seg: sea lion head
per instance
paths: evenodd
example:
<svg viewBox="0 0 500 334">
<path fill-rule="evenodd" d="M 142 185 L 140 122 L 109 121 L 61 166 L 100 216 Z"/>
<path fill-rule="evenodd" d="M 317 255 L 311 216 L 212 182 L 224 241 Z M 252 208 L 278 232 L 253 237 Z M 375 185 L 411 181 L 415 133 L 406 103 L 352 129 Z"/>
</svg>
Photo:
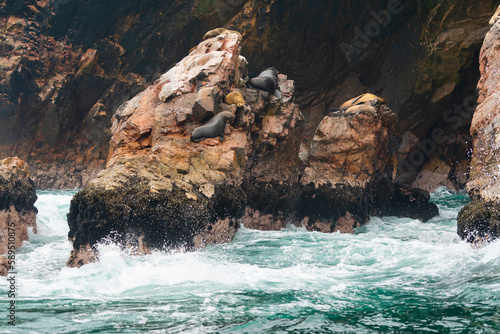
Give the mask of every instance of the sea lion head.
<svg viewBox="0 0 500 334">
<path fill-rule="evenodd" d="M 233 119 L 234 117 L 234 116 L 231 112 L 227 111 L 226 111 L 219 113 L 215 116 L 223 118 L 226 122 L 229 119 Z"/>
</svg>

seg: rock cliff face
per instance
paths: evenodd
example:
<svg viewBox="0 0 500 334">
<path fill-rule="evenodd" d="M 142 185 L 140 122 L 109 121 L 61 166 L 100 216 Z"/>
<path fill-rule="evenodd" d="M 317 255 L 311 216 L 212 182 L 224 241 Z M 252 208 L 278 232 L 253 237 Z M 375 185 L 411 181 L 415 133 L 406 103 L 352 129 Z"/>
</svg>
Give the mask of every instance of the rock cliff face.
<svg viewBox="0 0 500 334">
<path fill-rule="evenodd" d="M 72 188 L 86 185 L 105 164 L 109 150 L 111 118 L 118 107 L 144 89 L 175 64 L 210 29 L 220 26 L 239 31 L 243 37 L 242 50 L 253 67 L 251 75 L 271 64 L 295 80 L 297 100 L 305 117 L 304 137 L 310 141 L 329 107 L 337 106 L 348 98 L 370 90 L 389 101 L 390 108 L 400 117 L 403 138 L 411 138 L 407 152 L 408 167 L 398 171 L 398 180 L 408 184 L 420 177 L 419 187 L 441 183 L 463 187 L 467 179 L 470 113 L 457 111 L 454 105 L 468 107 L 479 75 L 476 64 L 481 42 L 488 29 L 488 21 L 496 7 L 495 1 L 465 1 L 439 0 L 427 2 L 373 0 L 368 2 L 344 1 L 334 4 L 330 1 L 244 0 L 208 0 L 161 2 L 151 0 L 139 1 L 57 0 L 30 2 L 10 0 L 0 3 L 0 129 L 0 158 L 16 154 L 29 163 L 38 187 Z M 434 149 L 422 149 L 436 128 L 448 134 L 446 141 L 436 142 Z M 436 170 L 441 177 L 437 183 L 432 176 Z"/>
<path fill-rule="evenodd" d="M 7 158 L 0 161 L 0 276 L 6 276 L 10 267 L 15 268 L 15 249 L 21 247 L 24 240 L 28 240 L 28 228 L 31 227 L 36 234 L 36 216 L 37 210 L 34 205 L 37 198 L 34 183 L 31 179 L 29 174 L 28 165 L 23 161 L 17 158 Z"/>
<path fill-rule="evenodd" d="M 246 88 L 248 62 L 240 54 L 241 34 L 228 31 L 197 45 L 186 57 L 147 88 L 119 108 L 113 118 L 110 154 L 106 168 L 72 199 L 68 221 L 74 247 L 68 266 L 80 266 L 96 259 L 95 246 L 100 242 L 110 240 L 133 248 L 140 253 L 155 249 L 194 249 L 212 243 L 230 242 L 241 224 L 251 228 L 280 230 L 288 222 L 305 225 L 312 230 L 335 231 L 340 220 L 343 232 L 352 232 L 356 226 L 366 222 L 370 214 L 388 214 L 386 207 L 398 206 L 389 213 L 427 220 L 437 213 L 437 208 L 428 202 L 428 194 L 408 187 L 400 187 L 391 181 L 397 164 L 393 157 L 398 146 L 397 117 L 384 105 L 375 107 L 364 105 L 371 113 L 360 112 L 352 113 L 350 108 L 325 117 L 308 152 L 300 152 L 305 143 L 300 133 L 304 118 L 298 106 L 293 101 L 294 83 L 281 73 L 278 78 L 281 99 L 265 91 Z M 194 129 L 221 112 L 231 115 L 222 134 L 198 142 L 189 141 Z M 243 106 L 221 102 L 231 92 L 240 92 L 246 101 Z"/>
<path fill-rule="evenodd" d="M 470 180 L 467 185 L 472 201 L 461 210 L 458 219 L 458 234 L 464 239 L 471 242 L 475 242 L 494 239 L 500 237 L 500 186 L 498 182 L 500 176 L 499 143 L 499 133 L 500 111 L 498 107 L 500 103 L 500 43 L 500 6 L 489 22 L 491 27 L 484 41 L 480 56 L 480 62 L 481 78 L 478 84 L 479 96 L 470 131 L 473 138 L 473 152 L 470 175 Z"/>
</svg>

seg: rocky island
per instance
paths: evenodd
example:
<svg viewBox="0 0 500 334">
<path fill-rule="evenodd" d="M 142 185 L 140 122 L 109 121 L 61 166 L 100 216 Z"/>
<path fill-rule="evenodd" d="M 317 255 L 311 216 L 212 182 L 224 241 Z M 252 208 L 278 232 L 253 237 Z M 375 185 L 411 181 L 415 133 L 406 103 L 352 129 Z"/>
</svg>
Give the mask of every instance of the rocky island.
<svg viewBox="0 0 500 334">
<path fill-rule="evenodd" d="M 240 224 L 257 229 L 280 229 L 288 223 L 306 226 L 310 230 L 353 232 L 354 228 L 367 222 L 370 215 L 393 215 L 414 217 L 426 221 L 437 214 L 437 207 L 429 202 L 428 192 L 393 183 L 393 174 L 397 170 L 398 118 L 385 104 L 379 104 L 377 100 L 363 102 L 369 111 L 346 109 L 326 116 L 320 124 L 310 147 L 306 148 L 303 137 L 297 134 L 305 119 L 293 97 L 295 84 L 281 73 L 278 78 L 281 99 L 268 92 L 245 87 L 248 76 L 248 62 L 240 53 L 241 36 L 238 32 L 226 31 L 202 42 L 183 59 L 144 91 L 123 104 L 114 114 L 108 166 L 73 198 L 68 219 L 74 250 L 68 262 L 69 266 L 80 266 L 97 258 L 93 248 L 101 241 L 109 239 L 142 253 L 154 249 L 194 249 L 208 244 L 231 241 Z M 229 112 L 232 117 L 227 121 L 224 138 L 209 138 L 196 143 L 189 139 L 194 129 L 221 112 Z M 230 92 L 240 92 L 245 101 L 240 106 L 223 102 Z"/>
</svg>

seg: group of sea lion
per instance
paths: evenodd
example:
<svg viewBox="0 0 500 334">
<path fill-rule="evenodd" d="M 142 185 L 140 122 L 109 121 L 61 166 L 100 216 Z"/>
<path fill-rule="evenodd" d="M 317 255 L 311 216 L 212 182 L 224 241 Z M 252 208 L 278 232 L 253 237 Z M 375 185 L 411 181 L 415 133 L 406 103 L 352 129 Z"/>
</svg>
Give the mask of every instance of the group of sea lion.
<svg viewBox="0 0 500 334">
<path fill-rule="evenodd" d="M 329 112 L 342 112 L 346 115 L 351 115 L 365 113 L 376 114 L 376 110 L 374 106 L 378 104 L 382 104 L 386 102 L 383 98 L 377 96 L 369 93 L 365 93 L 347 101 L 338 108 L 330 108 Z M 191 141 L 196 142 L 209 138 L 219 137 L 221 141 L 224 141 L 224 133 L 226 121 L 235 116 L 230 112 L 221 112 L 213 117 L 205 124 L 197 128 L 192 132 Z M 271 93 L 281 100 L 281 94 L 279 90 L 278 79 L 278 72 L 274 67 L 270 67 L 259 74 L 259 76 L 252 78 L 246 83 L 247 87 L 265 91 Z M 243 107 L 245 101 L 240 92 L 231 92 L 226 96 L 224 101 L 229 104 L 236 104 L 238 108 Z M 233 31 L 223 28 L 217 28 L 206 33 L 203 38 L 205 40 L 209 38 L 217 37 L 218 35 Z"/>
<path fill-rule="evenodd" d="M 219 137 L 221 141 L 224 141 L 224 133 L 225 125 L 227 120 L 234 117 L 231 112 L 222 112 L 214 116 L 205 124 L 197 128 L 192 132 L 191 141 L 196 142 L 209 138 Z M 277 98 L 281 98 L 281 94 L 279 90 L 278 79 L 278 72 L 274 67 L 270 67 L 259 74 L 259 76 L 251 79 L 246 83 L 247 87 L 265 91 L 274 94 Z M 229 104 L 235 104 L 239 108 L 243 107 L 245 101 L 241 93 L 236 91 L 230 93 L 225 97 L 224 101 Z M 233 32 L 224 28 L 217 28 L 206 33 L 203 38 L 204 40 L 215 37 L 224 33 Z M 191 52 L 196 48 L 194 48 L 189 51 Z"/>
<path fill-rule="evenodd" d="M 374 106 L 378 104 L 382 104 L 386 102 L 384 99 L 373 94 L 366 93 L 356 97 L 345 102 L 338 108 L 330 108 L 329 111 L 332 112 L 336 112 L 340 111 L 347 115 L 352 115 L 356 114 L 365 113 L 376 114 L 376 110 Z"/>
</svg>

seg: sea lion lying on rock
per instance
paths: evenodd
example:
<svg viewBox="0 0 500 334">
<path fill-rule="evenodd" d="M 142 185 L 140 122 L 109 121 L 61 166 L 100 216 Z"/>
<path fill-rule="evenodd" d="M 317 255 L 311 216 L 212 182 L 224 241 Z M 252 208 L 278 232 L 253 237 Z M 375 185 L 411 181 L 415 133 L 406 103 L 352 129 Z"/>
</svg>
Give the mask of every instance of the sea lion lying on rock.
<svg viewBox="0 0 500 334">
<path fill-rule="evenodd" d="M 236 33 L 240 36 L 239 38 L 241 39 L 241 35 L 238 31 L 230 30 L 229 30 L 225 28 L 218 28 L 211 30 L 206 33 L 203 38 L 203 40 L 206 40 L 210 38 L 216 37 L 221 34 L 228 32 L 229 33 Z"/>
<path fill-rule="evenodd" d="M 378 104 L 382 104 L 386 102 L 384 99 L 373 94 L 365 93 L 347 101 L 342 104 L 340 108 L 328 108 L 329 113 L 342 112 L 346 115 L 353 115 L 363 113 L 377 114 L 377 110 L 374 106 Z"/>
<path fill-rule="evenodd" d="M 369 105 L 365 105 L 363 104 L 361 105 L 356 105 L 343 109 L 345 115 L 354 115 L 362 113 L 368 113 L 374 115 L 378 112 L 376 110 L 373 106 Z"/>
<path fill-rule="evenodd" d="M 204 40 L 215 37 L 223 33 L 227 32 L 227 29 L 223 28 L 217 28 L 212 30 L 211 30 L 206 33 L 203 38 L 203 40 Z"/>
<path fill-rule="evenodd" d="M 347 101 L 342 104 L 340 108 L 341 109 L 347 108 L 355 105 L 366 104 L 374 105 L 378 103 L 382 104 L 386 102 L 384 99 L 373 94 L 367 93 L 365 93 Z"/>
<path fill-rule="evenodd" d="M 229 93 L 229 94 L 225 96 L 224 102 L 228 104 L 236 104 L 238 108 L 243 107 L 243 106 L 245 103 L 245 101 L 241 93 L 237 91 Z"/>
<path fill-rule="evenodd" d="M 205 124 L 195 129 L 192 133 L 190 140 L 194 142 L 199 142 L 202 140 L 209 138 L 219 137 L 222 142 L 225 138 L 225 133 L 224 133 L 226 122 L 229 119 L 234 117 L 232 113 L 227 111 L 219 113 L 214 116 Z"/>
<path fill-rule="evenodd" d="M 275 95 L 276 97 L 281 98 L 281 94 L 279 90 L 278 79 L 278 74 L 277 70 L 273 67 L 272 67 L 265 70 L 258 75 L 260 76 L 250 79 L 247 83 L 247 87 L 266 91 L 271 93 Z"/>
</svg>

